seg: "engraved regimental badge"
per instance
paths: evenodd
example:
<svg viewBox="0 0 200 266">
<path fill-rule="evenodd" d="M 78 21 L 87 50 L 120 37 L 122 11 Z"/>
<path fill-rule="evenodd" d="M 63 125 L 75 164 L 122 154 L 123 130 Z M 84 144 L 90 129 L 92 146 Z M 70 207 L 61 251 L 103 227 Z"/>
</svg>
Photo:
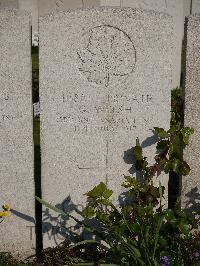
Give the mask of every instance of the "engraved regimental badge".
<svg viewBox="0 0 200 266">
<path fill-rule="evenodd" d="M 93 28 L 83 35 L 81 47 L 77 52 L 78 60 L 78 66 L 79 70 L 85 77 L 88 81 L 106 87 L 124 81 L 134 70 L 136 62 L 136 51 L 133 43 L 130 37 L 122 30 L 116 27 L 108 25 L 101 25 Z"/>
</svg>

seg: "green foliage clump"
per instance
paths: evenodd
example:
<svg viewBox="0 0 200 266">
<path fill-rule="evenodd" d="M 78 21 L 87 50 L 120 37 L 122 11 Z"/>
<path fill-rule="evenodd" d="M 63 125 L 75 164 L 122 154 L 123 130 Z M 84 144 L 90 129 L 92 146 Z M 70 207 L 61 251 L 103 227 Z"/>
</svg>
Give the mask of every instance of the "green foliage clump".
<svg viewBox="0 0 200 266">
<path fill-rule="evenodd" d="M 178 175 L 188 175 L 190 171 L 190 167 L 182 157 L 182 150 L 189 142 L 190 135 L 194 132 L 192 128 L 184 127 L 183 120 L 182 104 L 180 90 L 176 89 L 172 94 L 173 98 L 172 107 L 171 125 L 169 130 L 157 127 L 154 128 L 154 133 L 157 138 L 157 153 L 154 158 L 155 162 L 151 166 L 144 154 L 138 138 L 132 150 L 133 162 L 133 168 L 137 174 L 139 174 L 140 180 L 133 176 L 125 176 L 122 186 L 126 189 L 127 196 L 123 203 L 119 207 L 112 200 L 113 191 L 102 182 L 90 191 L 86 193 L 87 199 L 87 205 L 82 213 L 83 220 L 80 220 L 38 198 L 37 199 L 48 208 L 73 219 L 87 232 L 93 236 L 93 240 L 84 240 L 70 246 L 68 249 L 76 251 L 85 251 L 76 255 L 84 259 L 84 265 L 90 265 L 91 262 L 99 265 L 110 264 L 117 265 L 138 266 L 143 265 L 147 266 L 166 265 L 174 266 L 195 265 L 200 265 L 200 237 L 197 229 L 199 225 L 197 213 L 188 214 L 185 210 L 180 208 L 178 203 L 173 209 L 167 209 L 164 202 L 164 187 L 159 180 L 159 186 L 155 186 L 155 181 L 162 172 L 167 173 L 174 173 Z M 92 258 L 88 255 L 87 250 L 92 248 L 100 255 Z M 94 226 L 94 220 L 98 226 Z"/>
<path fill-rule="evenodd" d="M 148 166 L 147 158 L 143 157 L 143 153 L 138 138 L 136 141 L 136 145 L 133 150 L 136 161 L 135 164 L 136 169 L 140 171 L 143 178 L 143 183 L 139 182 L 135 177 L 126 176 L 123 185 L 127 190 L 129 198 L 125 205 L 119 208 L 115 207 L 110 199 L 112 192 L 105 184 L 101 183 L 86 194 L 88 198 L 87 200 L 88 204 L 83 213 L 84 217 L 97 219 L 102 226 L 101 231 L 96 233 L 97 237 L 105 242 L 108 249 L 106 258 L 106 262 L 113 262 L 120 265 L 125 261 L 129 265 L 161 265 L 161 257 L 169 257 L 170 265 L 189 265 L 184 263 L 189 262 L 192 266 L 199 259 L 194 256 L 192 249 L 188 249 L 183 245 L 195 238 L 191 231 L 197 228 L 197 221 L 194 216 L 188 215 L 184 210 L 177 208 L 173 210 L 163 208 L 162 201 L 164 194 L 164 188 L 160 183 L 159 187 L 154 186 L 153 178 L 163 171 L 168 172 L 165 165 L 172 165 L 172 170 L 177 173 L 188 174 L 190 169 L 186 162 L 182 161 L 174 156 L 169 155 L 172 148 L 167 142 L 171 132 L 156 128 L 155 131 L 160 137 L 157 147 L 163 143 L 163 137 L 166 141 L 164 146 L 156 156 L 154 165 Z M 174 161 L 179 160 L 181 166 L 177 167 Z"/>
<path fill-rule="evenodd" d="M 176 156 L 176 146 L 171 140 L 172 136 L 178 136 L 186 146 L 189 138 L 184 136 L 192 134 L 191 128 L 184 128 L 174 131 L 155 128 L 155 132 L 159 138 L 157 146 L 158 152 L 155 158 L 155 163 L 149 166 L 147 158 L 143 156 L 143 150 L 137 138 L 133 153 L 135 160 L 135 167 L 142 177 L 143 182 L 139 182 L 135 177 L 129 176 L 125 176 L 125 180 L 122 185 L 126 188 L 128 197 L 125 203 L 119 207 L 114 204 L 111 199 L 113 192 L 102 182 L 87 193 L 87 205 L 82 214 L 84 218 L 90 220 L 94 219 L 98 221 L 99 227 L 94 227 L 83 221 L 79 221 L 75 217 L 69 216 L 82 225 L 84 229 L 94 235 L 97 239 L 90 241 L 82 241 L 72 247 L 74 248 L 92 243 L 100 245 L 104 251 L 104 257 L 100 263 L 114 263 L 118 265 L 161 265 L 162 261 L 162 257 L 166 257 L 170 260 L 170 265 L 194 265 L 199 258 L 193 254 L 194 249 L 188 249 L 188 243 L 197 238 L 190 232 L 197 228 L 197 221 L 194 216 L 188 214 L 183 210 L 179 208 L 173 209 L 165 209 L 162 203 L 164 196 L 164 187 L 160 184 L 156 187 L 153 180 L 163 171 L 167 173 L 169 169 L 177 173 L 188 174 L 190 169 L 186 162 Z M 69 215 L 39 199 L 43 204 L 52 209 L 59 212 L 63 215 Z"/>
</svg>

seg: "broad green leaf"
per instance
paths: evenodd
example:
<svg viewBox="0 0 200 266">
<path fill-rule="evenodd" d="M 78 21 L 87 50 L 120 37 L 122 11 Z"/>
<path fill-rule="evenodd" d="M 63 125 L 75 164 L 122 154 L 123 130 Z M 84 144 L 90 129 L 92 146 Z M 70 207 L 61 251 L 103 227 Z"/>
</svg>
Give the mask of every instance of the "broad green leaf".
<svg viewBox="0 0 200 266">
<path fill-rule="evenodd" d="M 190 135 L 189 134 L 185 134 L 184 132 L 183 137 L 183 141 L 185 145 L 188 145 L 189 143 Z"/>
<path fill-rule="evenodd" d="M 194 129 L 189 127 L 184 127 L 184 132 L 188 134 L 193 134 L 194 133 Z"/>
<path fill-rule="evenodd" d="M 157 135 L 161 138 L 165 138 L 169 137 L 168 131 L 167 133 L 163 128 L 155 127 L 154 126 L 154 130 Z"/>
<path fill-rule="evenodd" d="M 108 214 L 101 212 L 97 212 L 96 217 L 98 221 L 99 219 L 99 221 L 104 223 L 105 221 L 105 223 L 110 221 L 110 218 Z"/>
<path fill-rule="evenodd" d="M 164 164 L 164 165 L 163 169 L 165 173 L 169 173 L 172 167 L 172 166 L 170 161 L 166 161 Z"/>
<path fill-rule="evenodd" d="M 113 204 L 107 199 L 103 199 L 102 198 L 101 203 L 106 206 L 111 206 Z"/>
<path fill-rule="evenodd" d="M 91 207 L 87 207 L 82 211 L 84 212 L 82 212 L 84 217 L 91 218 L 95 215 L 95 212 L 93 208 Z"/>
<path fill-rule="evenodd" d="M 82 245 L 94 243 L 92 244 L 96 243 L 94 244 L 102 244 L 98 241 L 94 240 L 84 240 L 82 241 L 81 241 L 77 243 L 72 246 L 69 247 L 69 249 L 72 249 L 78 246 Z"/>
<path fill-rule="evenodd" d="M 186 145 L 190 142 L 189 141 L 191 134 L 195 133 L 194 132 L 194 129 L 189 127 L 185 127 L 181 129 L 181 131 L 183 139 L 184 144 Z"/>
<path fill-rule="evenodd" d="M 102 196 L 106 199 L 109 199 L 113 193 L 113 191 L 109 189 L 107 189 L 103 192 Z"/>
<path fill-rule="evenodd" d="M 170 133 L 174 134 L 177 130 L 177 126 L 173 126 L 173 124 L 168 131 L 168 133 Z M 174 114 L 174 112 L 171 112 L 171 116 L 175 115 Z"/>
<path fill-rule="evenodd" d="M 179 159 L 175 159 L 172 163 L 172 169 L 175 173 L 180 174 L 181 174 L 181 171 L 182 163 Z"/>
<path fill-rule="evenodd" d="M 139 186 L 139 182 L 137 181 L 135 177 L 127 176 L 124 177 L 125 180 L 123 184 L 121 185 L 124 186 L 126 188 L 130 187 L 134 187 L 134 188 Z"/>
<path fill-rule="evenodd" d="M 87 196 L 92 198 L 101 197 L 106 189 L 107 189 L 106 185 L 102 182 L 100 184 L 96 186 L 90 191 L 86 193 Z"/>
<path fill-rule="evenodd" d="M 190 171 L 191 170 L 189 165 L 184 161 L 182 163 L 181 170 L 181 174 L 184 176 L 188 175 Z"/>
</svg>

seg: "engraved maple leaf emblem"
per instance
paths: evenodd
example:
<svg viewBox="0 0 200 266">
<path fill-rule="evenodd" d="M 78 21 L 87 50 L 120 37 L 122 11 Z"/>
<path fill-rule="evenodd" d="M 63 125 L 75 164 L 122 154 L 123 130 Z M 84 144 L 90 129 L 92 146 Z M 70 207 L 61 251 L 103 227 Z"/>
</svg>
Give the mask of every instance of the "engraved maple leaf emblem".
<svg viewBox="0 0 200 266">
<path fill-rule="evenodd" d="M 95 83 L 99 85 L 107 86 L 114 83 L 124 79 L 131 73 L 133 72 L 135 66 L 136 60 L 136 52 L 133 43 L 128 35 L 123 31 L 115 27 L 107 25 L 102 25 L 104 26 L 99 26 L 92 29 L 84 37 L 83 48 L 77 51 L 77 55 L 79 60 L 79 69 L 82 74 L 86 77 L 89 82 Z"/>
</svg>

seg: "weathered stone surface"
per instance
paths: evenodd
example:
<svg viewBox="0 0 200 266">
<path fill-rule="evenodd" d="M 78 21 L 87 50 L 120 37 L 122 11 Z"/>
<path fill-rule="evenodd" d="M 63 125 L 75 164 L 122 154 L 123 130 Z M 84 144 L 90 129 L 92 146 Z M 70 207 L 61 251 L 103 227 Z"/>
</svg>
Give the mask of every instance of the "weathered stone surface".
<svg viewBox="0 0 200 266">
<path fill-rule="evenodd" d="M 185 155 L 185 159 L 189 164 L 191 168 L 191 173 L 187 176 L 182 178 L 182 197 L 182 206 L 186 207 L 190 210 L 199 209 L 200 199 L 200 182 L 199 175 L 200 167 L 199 163 L 200 143 L 200 101 L 199 103 L 200 92 L 199 87 L 200 89 L 200 17 L 196 16 L 190 16 L 188 20 L 187 27 L 187 35 L 186 58 L 186 67 L 185 90 L 185 125 L 194 128 L 195 132 L 192 136 L 191 141 L 184 154 Z"/>
<path fill-rule="evenodd" d="M 81 0 L 39 0 L 38 4 L 39 12 L 39 16 L 43 16 L 47 14 L 57 10 L 58 11 L 70 9 L 81 8 L 83 7 L 83 1 Z"/>
<path fill-rule="evenodd" d="M 18 8 L 18 0 L 0 0 L 0 8 L 6 8 L 4 7 L 9 8 Z"/>
<path fill-rule="evenodd" d="M 0 251 L 10 251 L 13 255 L 18 253 L 22 256 L 30 255 L 34 253 L 35 243 L 34 231 L 31 239 L 29 226 L 34 226 L 35 205 L 34 194 L 33 154 L 33 146 L 32 113 L 31 80 L 31 51 L 30 18 L 26 13 L 14 11 L 10 11 L 2 9 L 0 12 L 0 102 L 0 186 L 0 205 L 6 202 L 10 203 L 13 210 L 11 216 L 0 224 Z"/>
<path fill-rule="evenodd" d="M 40 77 L 41 123 L 42 181 L 43 198 L 54 204 L 63 204 L 65 209 L 72 210 L 74 205 L 84 204 L 86 198 L 83 194 L 101 181 L 106 182 L 115 192 L 114 198 L 123 191 L 121 185 L 123 175 L 132 174 L 131 165 L 130 150 L 134 144 L 137 136 L 141 140 L 145 153 L 149 159 L 154 157 L 155 147 L 152 143 L 152 130 L 154 126 L 169 128 L 170 114 L 171 69 L 173 25 L 171 17 L 166 14 L 137 10 L 130 8 L 98 8 L 56 13 L 40 19 Z M 44 246 L 52 245 L 63 235 L 69 234 L 63 229 L 52 236 L 53 231 L 59 228 L 60 219 L 55 221 L 45 212 L 44 230 L 49 233 L 44 235 Z M 167 176 L 162 176 L 162 182 L 167 187 Z M 53 213 L 53 217 L 57 215 Z M 51 222 L 54 226 L 50 226 Z"/>
<path fill-rule="evenodd" d="M 122 7 L 127 7 L 139 8 L 158 11 L 158 12 L 162 12 L 170 14 L 173 18 L 174 24 L 174 40 L 173 65 L 172 84 L 172 88 L 174 88 L 178 86 L 180 86 L 181 66 L 181 54 L 184 26 L 183 2 L 182 0 L 121 0 L 122 2 Z"/>
<path fill-rule="evenodd" d="M 120 6 L 121 2 L 121 0 L 100 0 L 100 5 L 103 6 Z"/>
<path fill-rule="evenodd" d="M 200 1 L 198 0 L 193 0 L 192 3 L 192 14 L 199 13 L 200 13 Z"/>
<path fill-rule="evenodd" d="M 39 3 L 39 12 L 40 16 L 43 16 L 56 10 L 63 10 L 79 8 L 85 7 L 83 8 L 91 7 L 110 6 L 120 6 L 121 4 L 121 0 L 40 0 Z"/>
<path fill-rule="evenodd" d="M 18 6 L 19 10 L 23 10 L 31 14 L 32 21 L 31 19 L 32 25 L 32 41 L 33 39 L 32 44 L 36 43 L 34 41 L 35 38 L 33 37 L 38 36 L 38 2 L 41 2 L 37 0 L 18 0 Z"/>
<path fill-rule="evenodd" d="M 100 5 L 100 0 L 83 0 L 83 5 L 84 9 L 86 7 L 99 7 Z"/>
<path fill-rule="evenodd" d="M 185 0 L 183 1 L 184 11 L 184 19 L 185 17 L 190 15 L 192 10 L 191 11 L 192 4 L 192 0 Z"/>
</svg>

